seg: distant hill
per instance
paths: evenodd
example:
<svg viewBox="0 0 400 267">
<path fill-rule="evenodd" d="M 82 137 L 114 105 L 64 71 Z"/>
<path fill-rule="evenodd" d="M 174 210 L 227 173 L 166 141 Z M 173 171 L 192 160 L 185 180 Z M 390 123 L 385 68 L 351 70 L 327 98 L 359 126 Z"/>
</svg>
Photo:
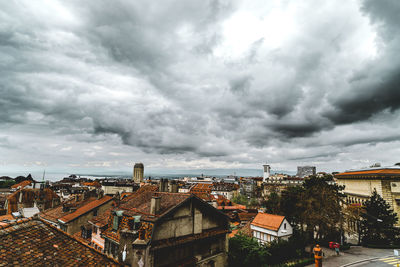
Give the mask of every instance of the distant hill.
<svg viewBox="0 0 400 267">
<path fill-rule="evenodd" d="M 148 176 L 169 175 L 178 175 L 180 176 L 185 175 L 189 175 L 191 176 L 196 175 L 217 176 L 226 176 L 230 175 L 243 176 L 247 176 L 258 177 L 263 175 L 262 169 L 221 169 L 202 169 L 180 170 L 149 170 L 145 173 L 147 177 Z M 293 175 L 297 173 L 294 171 L 277 170 L 275 171 L 271 171 L 272 174 L 279 173 L 283 173 Z"/>
</svg>

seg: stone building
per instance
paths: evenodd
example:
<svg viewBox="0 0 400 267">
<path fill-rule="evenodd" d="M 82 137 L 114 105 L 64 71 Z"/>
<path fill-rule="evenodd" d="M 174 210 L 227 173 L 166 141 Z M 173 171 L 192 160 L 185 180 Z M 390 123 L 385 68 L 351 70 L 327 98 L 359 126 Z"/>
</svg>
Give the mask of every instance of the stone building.
<svg viewBox="0 0 400 267">
<path fill-rule="evenodd" d="M 115 208 L 110 216 L 108 228 L 102 235 L 105 239 L 105 253 L 132 267 L 143 266 L 147 267 L 154 266 L 227 266 L 228 238 L 229 228 L 228 217 L 193 194 L 189 194 L 162 192 L 154 192 L 154 188 L 150 190 L 143 190 L 139 191 L 132 196 L 127 197 L 121 205 Z"/>
<path fill-rule="evenodd" d="M 135 163 L 133 173 L 133 179 L 135 183 L 139 183 L 143 182 L 144 172 L 144 167 L 143 163 Z"/>
<path fill-rule="evenodd" d="M 373 191 L 376 190 L 379 195 L 384 199 L 397 214 L 400 214 L 400 166 L 392 166 L 390 167 L 383 167 L 369 168 L 357 170 L 352 170 L 341 173 L 335 175 L 338 185 L 344 185 L 345 187 L 343 192 L 346 196 L 346 204 L 357 204 L 362 206 L 367 199 L 371 196 Z M 400 226 L 399 220 L 397 225 Z"/>
<path fill-rule="evenodd" d="M 6 196 L 6 200 L 4 206 L 4 210 L 5 208 L 7 214 L 11 214 L 12 212 L 16 212 L 24 208 L 30 208 L 37 207 L 40 211 L 44 211 L 51 208 L 58 206 L 60 203 L 60 198 L 55 192 L 48 188 L 42 189 L 34 189 L 24 188 L 16 191 Z"/>
<path fill-rule="evenodd" d="M 94 197 L 90 197 L 82 199 L 85 196 L 76 196 L 68 201 L 59 206 L 55 208 L 51 209 L 39 214 L 39 217 L 44 220 L 61 229 L 69 234 L 74 234 L 81 231 L 81 227 L 93 218 L 103 213 L 108 210 L 111 206 L 113 202 L 113 198 L 109 196 L 101 197 L 101 194 L 98 198 Z"/>
<path fill-rule="evenodd" d="M 314 166 L 298 166 L 297 169 L 297 175 L 295 175 L 301 178 L 304 178 L 312 175 L 316 175 L 316 167 Z"/>
</svg>

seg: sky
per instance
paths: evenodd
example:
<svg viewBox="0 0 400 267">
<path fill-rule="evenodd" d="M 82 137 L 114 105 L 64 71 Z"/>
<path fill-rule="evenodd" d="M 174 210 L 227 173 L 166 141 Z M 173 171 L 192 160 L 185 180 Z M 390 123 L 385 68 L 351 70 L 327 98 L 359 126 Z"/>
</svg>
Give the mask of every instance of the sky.
<svg viewBox="0 0 400 267">
<path fill-rule="evenodd" d="M 318 171 L 339 171 L 367 166 L 377 162 L 390 166 L 400 161 L 400 4 L 398 0 L 364 1 L 226 1 L 222 0 L 104 1 L 22 1 L 4 1 L 0 13 L 0 172 L 41 170 L 75 172 L 87 170 L 110 171 L 130 171 L 134 162 L 143 162 L 146 170 L 157 170 L 215 168 L 259 168 L 267 161 L 274 170 L 295 170 L 298 165 L 315 165 Z"/>
</svg>

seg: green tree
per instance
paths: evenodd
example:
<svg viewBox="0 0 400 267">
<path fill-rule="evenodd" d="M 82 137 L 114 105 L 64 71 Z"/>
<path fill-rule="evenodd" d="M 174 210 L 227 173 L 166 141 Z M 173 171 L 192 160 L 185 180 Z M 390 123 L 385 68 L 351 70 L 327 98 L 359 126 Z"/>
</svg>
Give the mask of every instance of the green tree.
<svg viewBox="0 0 400 267">
<path fill-rule="evenodd" d="M 293 187 L 289 187 L 282 191 L 281 196 L 280 202 L 280 206 L 281 214 L 284 215 L 291 225 L 294 227 L 301 224 L 302 220 L 301 221 L 301 216 L 302 210 L 300 210 L 298 206 L 300 202 L 301 201 L 302 201 L 301 197 L 305 189 L 301 186 L 295 186 Z"/>
<path fill-rule="evenodd" d="M 265 246 L 260 245 L 255 239 L 239 234 L 229 240 L 229 254 L 228 258 L 229 266 L 235 267 L 252 266 L 262 266 L 266 264 L 266 260 L 269 253 Z"/>
<path fill-rule="evenodd" d="M 394 226 L 397 220 L 397 214 L 391 209 L 389 204 L 374 190 L 374 191 L 370 199 L 365 202 L 365 210 L 361 214 L 361 233 L 362 243 L 365 245 L 383 245 L 392 244 L 395 240 L 396 235 L 398 234 L 398 230 Z"/>
<path fill-rule="evenodd" d="M 299 198 L 301 198 L 297 206 L 301 211 L 300 218 L 302 224 L 306 225 L 309 234 L 311 238 L 315 238 L 320 240 L 328 237 L 332 238 L 331 233 L 338 233 L 341 231 L 343 219 L 341 211 L 341 198 L 343 195 L 339 192 L 345 188 L 343 186 L 339 186 L 333 183 L 329 183 L 331 176 L 320 178 L 312 176 L 303 182 L 303 191 Z M 313 236 L 316 231 L 317 235 Z"/>
<path fill-rule="evenodd" d="M 281 200 L 280 196 L 275 192 L 271 192 L 267 198 L 267 200 L 263 203 L 266 209 L 267 214 L 268 213 L 275 214 L 281 214 L 280 204 Z"/>
<path fill-rule="evenodd" d="M 248 199 L 245 195 L 239 194 L 237 196 L 233 197 L 231 201 L 234 203 L 244 205 L 248 206 L 247 205 L 249 204 L 249 200 Z"/>
</svg>

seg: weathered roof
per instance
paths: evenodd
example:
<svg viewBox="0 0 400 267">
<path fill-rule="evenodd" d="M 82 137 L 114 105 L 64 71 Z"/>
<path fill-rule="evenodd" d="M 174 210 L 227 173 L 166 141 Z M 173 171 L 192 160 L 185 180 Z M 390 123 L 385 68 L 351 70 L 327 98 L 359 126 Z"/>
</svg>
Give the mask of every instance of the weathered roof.
<svg viewBox="0 0 400 267">
<path fill-rule="evenodd" d="M 91 197 L 84 200 L 80 201 L 77 202 L 74 198 L 72 198 L 68 200 L 63 204 L 51 209 L 49 209 L 39 214 L 40 217 L 46 220 L 51 221 L 55 223 L 58 223 L 58 219 L 59 219 L 73 212 L 74 211 L 63 211 L 63 205 L 66 204 L 70 204 L 77 208 L 81 207 L 92 201 L 96 200 L 96 198 L 95 197 Z"/>
<path fill-rule="evenodd" d="M 24 188 L 24 187 L 29 185 L 33 182 L 30 180 L 25 180 L 17 184 L 12 185 L 11 188 L 17 188 L 21 187 L 19 188 Z"/>
<path fill-rule="evenodd" d="M 108 224 L 108 220 L 111 214 L 111 212 L 112 208 L 110 207 L 109 209 L 90 220 L 88 221 L 91 223 L 97 226 L 102 227 Z"/>
<path fill-rule="evenodd" d="M 335 175 L 336 178 L 357 177 L 361 177 L 382 176 L 400 176 L 400 169 L 398 168 L 391 168 L 387 167 L 389 168 L 374 168 L 362 170 L 351 170 L 341 173 Z"/>
<path fill-rule="evenodd" d="M 16 212 L 18 209 L 18 205 L 17 205 L 20 198 L 20 194 L 22 194 L 22 203 L 32 206 L 35 199 L 38 199 L 44 202 L 44 209 L 46 209 L 50 208 L 54 199 L 59 199 L 59 197 L 55 192 L 48 188 L 46 188 L 42 190 L 37 189 L 23 188 L 25 189 L 20 189 L 13 193 L 9 195 L 7 195 L 8 204 L 8 208 L 7 213 Z"/>
<path fill-rule="evenodd" d="M 126 202 L 120 205 L 118 209 L 126 210 L 125 214 L 132 215 L 139 214 L 144 215 L 143 218 L 152 221 L 156 220 L 157 218 L 161 216 L 175 206 L 187 199 L 191 194 L 176 193 L 160 192 L 146 191 L 133 195 L 135 196 L 128 197 Z M 150 209 L 151 199 L 153 196 L 157 196 L 161 198 L 160 201 L 160 207 L 159 212 L 155 215 L 151 214 Z"/>
<path fill-rule="evenodd" d="M 35 219 L 26 219 L 0 227 L 0 266 L 120 266 L 118 263 L 104 254 L 80 242 L 71 236 L 60 230 L 42 221 Z"/>
<path fill-rule="evenodd" d="M 85 205 L 82 206 L 75 211 L 60 218 L 59 220 L 63 222 L 63 223 L 67 223 L 73 220 L 86 213 L 91 211 L 96 208 L 112 200 L 113 198 L 110 196 L 105 196 L 100 199 L 97 199 L 90 202 Z"/>
<path fill-rule="evenodd" d="M 277 231 L 285 218 L 284 216 L 277 215 L 260 212 L 259 212 L 251 223 L 253 225 L 267 229 Z"/>
</svg>

